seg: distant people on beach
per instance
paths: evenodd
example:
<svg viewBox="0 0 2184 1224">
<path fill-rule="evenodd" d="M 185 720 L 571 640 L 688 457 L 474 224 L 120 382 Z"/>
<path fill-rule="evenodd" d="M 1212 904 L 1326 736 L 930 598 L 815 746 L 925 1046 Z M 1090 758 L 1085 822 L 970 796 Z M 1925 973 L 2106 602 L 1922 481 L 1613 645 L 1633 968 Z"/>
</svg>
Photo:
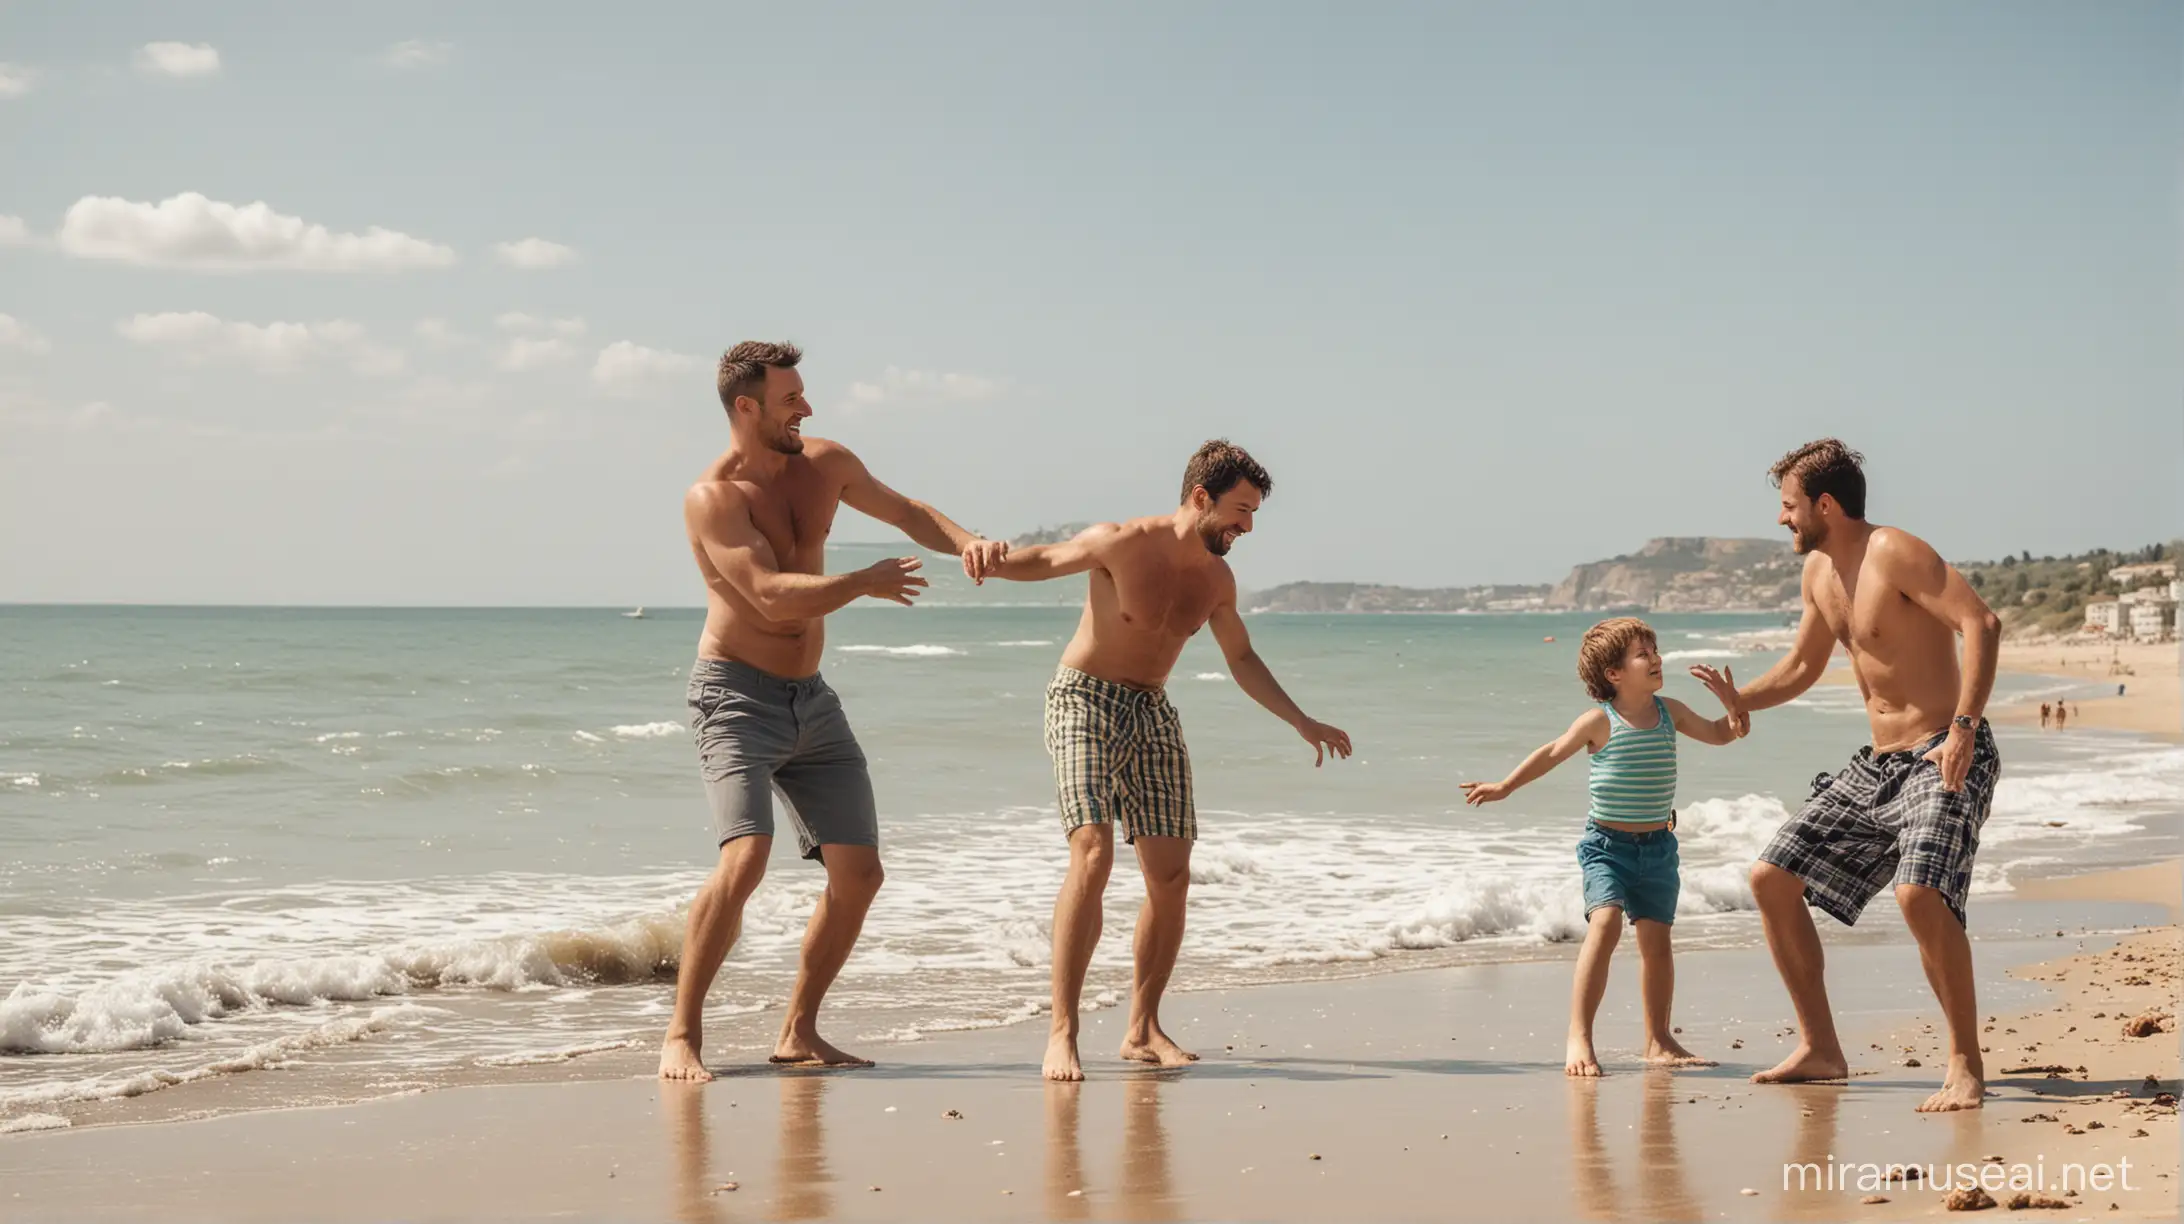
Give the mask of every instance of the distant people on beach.
<svg viewBox="0 0 2184 1224">
<path fill-rule="evenodd" d="M 2060 730 L 2064 728 L 2068 713 L 2068 706 L 2062 702 L 2057 702 L 2054 715 L 2054 721 L 2055 729 Z"/>
<path fill-rule="evenodd" d="M 2044 730 L 2049 727 L 2052 715 L 2052 708 L 2051 703 L 2043 702 L 2039 709 L 2040 727 Z"/>
<path fill-rule="evenodd" d="M 1674 977 L 1670 936 L 1680 893 L 1680 861 L 1675 831 L 1678 734 L 1712 745 L 1728 745 L 1749 728 L 1737 725 L 1734 676 L 1700 664 L 1689 669 L 1730 711 L 1719 719 L 1705 720 L 1679 700 L 1659 696 L 1664 674 L 1656 633 L 1644 621 L 1626 617 L 1602 621 L 1587 632 L 1580 645 L 1577 672 L 1594 703 L 1560 737 L 1538 748 L 1501 782 L 1462 782 L 1468 805 L 1491 803 L 1540 778 L 1583 748 L 1590 755 L 1589 816 L 1577 846 L 1588 932 L 1575 969 L 1566 1046 L 1565 1075 L 1594 1078 L 1603 1074 L 1594 1046 L 1594 1022 L 1606 988 L 1610 959 L 1628 919 L 1635 931 L 1640 955 L 1646 1063 L 1665 1066 L 1715 1066 L 1681 1046 L 1671 1019 Z"/>
</svg>

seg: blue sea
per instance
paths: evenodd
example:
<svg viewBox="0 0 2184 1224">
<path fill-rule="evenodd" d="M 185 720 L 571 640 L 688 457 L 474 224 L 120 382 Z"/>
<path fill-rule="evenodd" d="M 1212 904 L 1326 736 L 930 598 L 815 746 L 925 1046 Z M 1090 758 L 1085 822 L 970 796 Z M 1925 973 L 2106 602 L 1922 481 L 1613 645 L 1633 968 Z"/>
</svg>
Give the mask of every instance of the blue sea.
<svg viewBox="0 0 2184 1224">
<path fill-rule="evenodd" d="M 580 1073 L 589 1059 L 654 1046 L 667 1014 L 685 904 L 715 858 L 682 699 L 702 613 L 686 609 L 451 610 L 2 607 L 0 627 L 0 1131 L 99 1120 L 123 1101 L 202 1079 L 248 1077 L 267 1105 L 337 1100 L 505 1075 Z M 1500 776 L 1586 706 L 1573 663 L 1587 616 L 1264 616 L 1248 618 L 1255 644 L 1307 710 L 1352 732 L 1357 756 L 1315 770 L 1309 748 L 1235 688 L 1211 642 L 1193 642 L 1171 684 L 1193 751 L 1202 830 L 1180 990 L 1552 955 L 1583 926 L 1573 848 L 1585 807 L 1582 761 L 1489 809 L 1464 809 L 1458 782 Z M 857 606 L 831 618 L 825 667 L 869 753 L 879 794 L 888 882 L 830 1003 L 828 1032 L 844 1045 L 910 1042 L 932 1032 L 1031 1020 L 1045 1008 L 1049 913 L 1065 860 L 1040 733 L 1041 691 L 1076 621 L 1081 584 L 975 589 L 939 580 L 925 607 Z M 2013 878 L 2173 856 L 2184 798 L 2184 750 L 2116 734 L 2002 729 L 2005 770 L 1978 864 L 1977 893 L 2004 893 Z M 1725 749 L 1682 742 L 1679 836 L 1686 872 L 1677 940 L 1686 947 L 1757 942 L 1745 869 L 1818 772 L 1839 767 L 1865 737 L 1855 689 L 1824 684 Z M 733 1061 L 770 1043 L 821 874 L 782 845 L 711 999 L 709 1054 Z M 1780 615 L 1654 617 L 1672 668 L 1668 691 L 1705 711 L 1713 703 L 1682 667 L 1698 660 L 1756 676 L 1788 641 Z M 1126 993 L 1134 874 L 1118 870 L 1087 999 L 1111 1007 Z M 1997 698 L 2071 691 L 2066 681 L 2005 676 Z M 1870 938 L 1894 930 L 1883 899 Z M 845 545 L 832 568 L 869 561 Z"/>
</svg>

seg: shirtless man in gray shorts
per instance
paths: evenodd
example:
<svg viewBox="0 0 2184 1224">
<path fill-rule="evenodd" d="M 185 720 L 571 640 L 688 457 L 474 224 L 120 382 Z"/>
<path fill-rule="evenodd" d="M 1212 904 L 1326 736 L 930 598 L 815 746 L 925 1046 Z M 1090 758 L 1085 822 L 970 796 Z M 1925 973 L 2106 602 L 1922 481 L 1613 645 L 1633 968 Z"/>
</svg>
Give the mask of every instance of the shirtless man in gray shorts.
<svg viewBox="0 0 2184 1224">
<path fill-rule="evenodd" d="M 1165 1034 L 1156 1013 L 1181 943 L 1195 823 L 1190 767 L 1179 721 L 1163 687 L 1186 642 L 1209 623 L 1239 687 L 1313 746 L 1316 762 L 1352 751 L 1346 732 L 1310 718 L 1288 697 L 1254 649 L 1236 605 L 1236 580 L 1223 558 L 1236 539 L 1247 532 L 1272 480 L 1247 453 L 1223 440 L 1202 445 L 1186 466 L 1180 506 L 1168 514 L 1094 526 L 1066 543 L 1021 548 L 998 562 L 993 576 L 1029 582 L 1090 571 L 1086 608 L 1046 695 L 1045 739 L 1054 764 L 1070 864 L 1055 910 L 1053 930 L 1052 1026 L 1042 1074 L 1051 1081 L 1083 1079 L 1077 1044 L 1081 988 L 1102 928 L 1102 898 L 1111 868 L 1116 823 L 1136 850 L 1148 893 L 1134 937 L 1135 975 L 1121 1057 L 1171 1067 L 1197 1059 Z"/>
<path fill-rule="evenodd" d="M 803 857 L 821 862 L 828 881 L 805 935 L 798 974 L 772 1061 L 800 1065 L 870 1065 L 819 1038 L 817 1008 L 850 952 L 882 879 L 873 791 L 865 761 L 834 691 L 818 673 L 827 615 L 864 596 L 908 605 L 926 584 L 916 557 L 890 558 L 847 574 L 823 574 L 824 546 L 840 504 L 892 525 L 926 549 L 960 555 L 967 576 L 982 580 L 1007 554 L 1006 544 L 978 538 L 926 504 L 907 499 L 874 478 L 845 446 L 800 433 L 810 413 L 792 345 L 745 341 L 723 355 L 717 387 L 730 421 L 732 443 L 687 493 L 684 508 L 688 536 L 707 589 L 707 616 L 689 686 L 691 718 L 718 840 L 718 864 L 690 907 L 672 1018 L 663 1041 L 658 1075 L 668 1079 L 709 1080 L 701 1055 L 703 999 L 739 931 L 742 908 L 763 877 L 774 838 L 774 792 L 784 798 Z"/>
</svg>

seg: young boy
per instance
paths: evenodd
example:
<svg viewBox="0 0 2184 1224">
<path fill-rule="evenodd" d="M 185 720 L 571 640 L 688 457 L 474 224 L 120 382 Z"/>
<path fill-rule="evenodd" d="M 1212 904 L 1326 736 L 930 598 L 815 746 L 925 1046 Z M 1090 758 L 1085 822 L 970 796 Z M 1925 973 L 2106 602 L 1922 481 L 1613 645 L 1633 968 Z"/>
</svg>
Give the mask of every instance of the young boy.
<svg viewBox="0 0 2184 1224">
<path fill-rule="evenodd" d="M 1625 917 L 1634 923 L 1640 953 L 1647 1063 L 1671 1066 L 1713 1066 L 1685 1049 L 1674 1038 L 1670 1018 L 1674 979 L 1670 940 L 1680 887 L 1674 810 L 1677 732 L 1712 745 L 1725 745 L 1749 730 L 1734 717 L 1736 688 L 1728 672 L 1697 665 L 1690 670 L 1733 713 L 1717 720 L 1703 720 L 1681 701 L 1658 697 L 1664 678 L 1655 633 L 1638 618 L 1615 618 L 1589 629 L 1579 650 L 1578 674 L 1597 706 L 1583 714 L 1560 737 L 1534 751 L 1503 782 L 1463 782 L 1468 804 L 1496 801 L 1544 775 L 1583 748 L 1591 754 L 1590 819 L 1577 847 L 1589 930 L 1575 969 L 1565 1067 L 1567 1075 L 1593 1077 L 1603 1074 L 1593 1047 L 1593 1023 L 1606 986 L 1610 955 L 1620 938 Z"/>
</svg>

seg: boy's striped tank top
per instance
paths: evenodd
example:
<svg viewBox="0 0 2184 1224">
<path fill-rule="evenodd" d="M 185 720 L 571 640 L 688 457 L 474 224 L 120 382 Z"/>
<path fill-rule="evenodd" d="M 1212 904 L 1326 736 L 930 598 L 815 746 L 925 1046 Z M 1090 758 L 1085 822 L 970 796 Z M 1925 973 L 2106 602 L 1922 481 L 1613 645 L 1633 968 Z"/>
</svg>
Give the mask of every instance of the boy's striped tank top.
<svg viewBox="0 0 2184 1224">
<path fill-rule="evenodd" d="M 1600 703 L 1612 724 L 1608 743 L 1591 758 L 1589 787 L 1592 819 L 1605 824 L 1665 822 L 1672 817 L 1676 785 L 1676 730 L 1664 703 L 1657 695 L 1654 699 L 1657 722 L 1653 728 L 1639 729 L 1625 721 L 1610 702 Z"/>
</svg>

